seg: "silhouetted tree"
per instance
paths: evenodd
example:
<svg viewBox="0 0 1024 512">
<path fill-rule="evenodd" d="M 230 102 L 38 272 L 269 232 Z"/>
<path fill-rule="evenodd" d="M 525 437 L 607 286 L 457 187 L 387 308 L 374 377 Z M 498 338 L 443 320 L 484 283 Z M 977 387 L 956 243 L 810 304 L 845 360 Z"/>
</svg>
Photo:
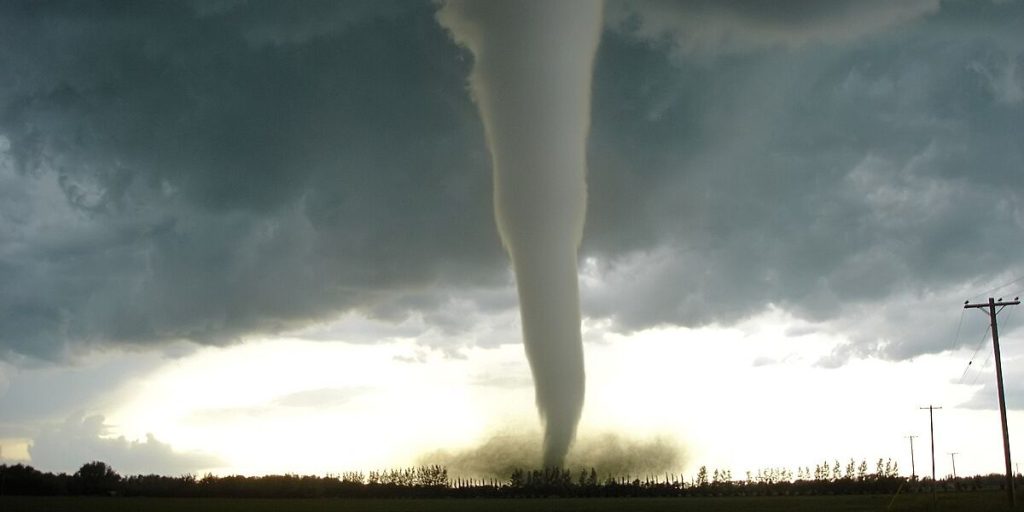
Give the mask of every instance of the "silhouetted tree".
<svg viewBox="0 0 1024 512">
<path fill-rule="evenodd" d="M 524 488 L 526 483 L 525 472 L 521 468 L 517 468 L 513 470 L 510 478 L 509 485 L 514 489 L 520 489 Z"/>
<path fill-rule="evenodd" d="M 371 472 L 367 478 L 361 473 L 346 473 L 324 477 L 287 474 L 255 477 L 207 475 L 198 480 L 192 474 L 175 477 L 155 475 L 136 475 L 122 478 L 103 462 L 89 462 L 73 475 L 43 473 L 24 465 L 0 466 L 0 494 L 27 495 L 116 494 L 127 496 L 249 498 L 324 498 L 328 497 L 375 498 L 472 497 L 476 498 L 561 496 L 566 497 L 604 496 L 609 497 L 646 496 L 701 496 L 877 493 L 890 494 L 905 485 L 905 492 L 917 492 L 919 484 L 898 476 L 898 464 L 893 460 L 880 459 L 877 473 L 868 476 L 866 460 L 854 466 L 858 478 L 850 478 L 850 463 L 842 479 L 834 480 L 834 466 L 827 462 L 817 465 L 813 474 L 810 468 L 799 468 L 794 482 L 794 471 L 784 467 L 760 468 L 754 476 L 748 471 L 746 480 L 732 481 L 731 471 L 716 469 L 710 475 L 705 465 L 701 467 L 691 485 L 687 485 L 676 475 L 664 474 L 664 480 L 652 476 L 610 475 L 600 482 L 595 469 L 574 474 L 564 469 L 531 470 L 515 469 L 506 482 L 458 479 L 454 484 L 448 480 L 447 469 L 442 466 L 429 466 Z M 961 478 L 961 488 L 966 490 L 997 489 L 1003 482 L 1001 475 Z M 945 485 L 954 485 L 947 479 Z"/>
<path fill-rule="evenodd" d="M 697 478 L 697 485 L 702 487 L 708 485 L 708 476 L 706 466 L 701 466 L 698 471 Z"/>
<path fill-rule="evenodd" d="M 98 461 L 94 461 L 85 464 L 74 474 L 73 478 L 78 489 L 81 494 L 91 495 L 112 494 L 117 490 L 118 486 L 121 481 L 121 477 L 111 468 L 103 462 Z"/>
<path fill-rule="evenodd" d="M 14 494 L 19 495 L 57 495 L 66 494 L 69 490 L 70 477 L 63 473 L 56 475 L 49 473 L 43 473 L 29 466 L 18 464 L 12 466 L 0 465 L 0 495 Z"/>
</svg>

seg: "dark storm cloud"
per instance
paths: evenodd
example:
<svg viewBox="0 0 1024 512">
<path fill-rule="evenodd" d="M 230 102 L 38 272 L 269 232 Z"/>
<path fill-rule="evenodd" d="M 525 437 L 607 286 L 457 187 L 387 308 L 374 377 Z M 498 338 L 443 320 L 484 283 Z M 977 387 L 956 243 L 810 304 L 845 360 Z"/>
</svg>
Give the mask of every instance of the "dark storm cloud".
<svg viewBox="0 0 1024 512">
<path fill-rule="evenodd" d="M 195 10 L 184 3 L 10 3 L 3 5 L 0 73 L 11 78 L 0 85 L 0 178 L 5 183 L 2 216 L 3 251 L 0 260 L 0 343 L 5 351 L 52 358 L 67 343 L 146 342 L 178 338 L 220 343 L 249 332 L 286 330 L 354 307 L 373 311 L 442 278 L 448 282 L 502 282 L 504 268 L 489 206 L 489 178 L 479 125 L 464 89 L 465 63 L 434 21 L 431 4 L 393 5 L 310 3 L 282 14 L 280 3 L 222 3 Z"/>
<path fill-rule="evenodd" d="M 1020 6 L 982 6 L 980 14 L 955 5 L 930 17 L 840 45 L 809 44 L 709 60 L 708 55 L 678 55 L 671 62 L 651 56 L 651 42 L 618 31 L 606 32 L 596 78 L 590 178 L 591 200 L 584 252 L 594 256 L 595 281 L 584 281 L 585 310 L 591 315 L 614 317 L 627 330 L 659 324 L 730 323 L 774 304 L 852 339 L 831 362 L 838 365 L 848 354 L 880 354 L 898 359 L 949 348 L 963 298 L 1024 272 L 1020 255 L 1023 217 L 1020 173 L 1024 163 L 1017 136 L 1024 112 L 1017 91 L 1024 79 L 1015 69 L 1024 58 L 1024 38 L 1003 31 L 1004 24 L 1021 20 Z"/>
<path fill-rule="evenodd" d="M 810 0 L 789 0 L 778 2 L 761 2 L 746 0 L 610 0 L 608 25 L 637 37 L 668 45 L 673 51 L 686 54 L 699 53 L 734 53 L 775 46 L 793 46 L 815 42 L 843 42 L 936 11 L 940 4 L 940 0 L 844 0 L 825 2 Z"/>
<path fill-rule="evenodd" d="M 52 359 L 95 345 L 180 339 L 222 344 L 247 334 L 294 330 L 353 310 L 396 325 L 412 313 L 444 333 L 464 333 L 471 322 L 511 307 L 508 269 L 495 229 L 491 204 L 490 164 L 479 119 L 465 89 L 471 61 L 435 23 L 433 4 L 303 3 L 302 7 L 231 1 L 214 3 L 6 2 L 0 9 L 0 205 L 0 350 Z M 901 358 L 948 348 L 961 302 L 976 292 L 1024 274 L 1020 128 L 1024 123 L 1024 17 L 1019 3 L 957 2 L 793 2 L 771 10 L 756 2 L 650 2 L 615 5 L 597 57 L 593 95 L 582 295 L 585 316 L 612 318 L 622 331 L 659 325 L 727 324 L 775 305 L 852 341 L 825 364 L 868 353 Z"/>
</svg>

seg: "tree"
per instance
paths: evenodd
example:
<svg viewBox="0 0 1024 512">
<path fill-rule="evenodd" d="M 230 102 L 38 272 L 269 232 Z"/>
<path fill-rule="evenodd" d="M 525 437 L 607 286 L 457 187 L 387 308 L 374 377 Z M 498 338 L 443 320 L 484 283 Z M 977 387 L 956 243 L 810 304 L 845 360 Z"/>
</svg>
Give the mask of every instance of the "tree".
<svg viewBox="0 0 1024 512">
<path fill-rule="evenodd" d="M 893 461 L 891 467 L 891 471 L 886 475 L 889 477 L 893 478 L 897 478 L 899 475 L 899 470 L 898 461 Z M 888 462 L 886 466 L 889 466 Z"/>
<path fill-rule="evenodd" d="M 700 466 L 697 477 L 697 486 L 706 486 L 708 483 L 708 476 L 706 466 Z"/>
<path fill-rule="evenodd" d="M 816 477 L 814 479 L 828 481 L 830 474 L 829 464 L 827 460 L 824 460 L 820 466 L 817 466 Z"/>
<path fill-rule="evenodd" d="M 85 464 L 75 473 L 73 477 L 82 494 L 95 495 L 111 494 L 115 492 L 121 480 L 120 476 L 104 462 L 94 461 Z"/>
<path fill-rule="evenodd" d="M 510 487 L 517 489 L 525 488 L 526 482 L 526 476 L 523 470 L 519 468 L 515 468 L 512 472 L 509 483 Z"/>
</svg>

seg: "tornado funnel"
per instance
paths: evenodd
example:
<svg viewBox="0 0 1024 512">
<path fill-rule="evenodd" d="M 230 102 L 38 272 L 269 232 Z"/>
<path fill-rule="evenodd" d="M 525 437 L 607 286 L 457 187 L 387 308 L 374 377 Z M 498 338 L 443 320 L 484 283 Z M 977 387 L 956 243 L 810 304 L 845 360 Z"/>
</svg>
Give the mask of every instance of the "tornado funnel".
<svg viewBox="0 0 1024 512">
<path fill-rule="evenodd" d="M 493 164 L 495 216 L 499 232 L 514 268 L 520 305 L 524 343 L 535 384 L 537 408 L 544 426 L 543 465 L 561 468 L 576 432 L 584 401 L 585 377 L 580 325 L 577 256 L 586 214 L 586 143 L 589 127 L 591 77 L 601 29 L 602 2 L 589 0 L 455 1 L 446 2 L 438 13 L 438 21 L 451 32 L 454 39 L 474 53 L 474 65 L 468 82 L 482 119 Z"/>
</svg>

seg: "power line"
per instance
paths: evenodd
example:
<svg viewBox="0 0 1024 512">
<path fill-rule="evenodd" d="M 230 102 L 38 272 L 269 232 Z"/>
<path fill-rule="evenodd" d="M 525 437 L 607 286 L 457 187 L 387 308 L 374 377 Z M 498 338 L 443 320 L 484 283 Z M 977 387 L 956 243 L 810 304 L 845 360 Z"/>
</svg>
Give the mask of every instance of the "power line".
<svg viewBox="0 0 1024 512">
<path fill-rule="evenodd" d="M 985 372 L 993 355 L 993 351 L 988 351 L 984 362 L 977 370 L 974 377 L 971 382 L 971 386 L 975 385 L 980 377 Z M 1011 310 L 1006 313 L 1003 324 L 1005 326 L 1015 310 Z M 984 342 L 991 328 L 991 324 L 986 328 L 985 335 L 984 334 L 980 342 Z M 960 379 L 962 384 L 963 375 Z M 979 350 L 982 345 L 979 344 Z"/>
<path fill-rule="evenodd" d="M 960 319 L 959 320 L 953 344 L 951 348 L 955 350 L 958 344 L 964 317 L 966 310 L 962 310 Z"/>
<path fill-rule="evenodd" d="M 992 325 L 987 325 L 985 331 L 981 336 L 958 381 L 958 384 L 963 384 L 966 376 L 972 368 L 973 362 L 987 338 Z M 1024 281 L 1024 276 L 1022 276 L 983 292 L 972 295 L 972 297 L 980 297 L 1019 282 Z M 956 331 L 953 344 L 951 348 L 955 350 L 958 344 L 962 329 L 966 308 L 961 310 L 961 314 Z M 982 371 L 986 368 L 991 355 L 989 355 L 972 381 L 971 385 L 975 384 Z M 1017 297 L 1024 294 L 1024 288 L 1010 295 Z M 1005 324 L 1013 310 L 1011 310 L 1004 322 Z"/>
<path fill-rule="evenodd" d="M 988 295 L 991 293 L 1006 287 L 1012 284 L 1019 282 L 1024 281 L 1024 276 L 1022 276 L 1017 278 L 996 287 L 977 294 L 972 295 L 972 297 L 983 297 Z M 1014 296 L 1019 296 L 1019 294 L 1014 294 Z"/>
<path fill-rule="evenodd" d="M 988 325 L 979 340 L 974 351 L 965 368 L 958 383 L 962 383 L 964 378 L 967 374 L 970 369 L 973 362 L 988 336 L 988 333 L 991 328 L 991 325 Z"/>
<path fill-rule="evenodd" d="M 988 352 L 987 356 L 982 365 L 978 370 L 975 375 L 970 384 L 971 386 L 975 385 L 980 377 L 985 371 L 987 368 L 992 356 L 992 352 Z"/>
<path fill-rule="evenodd" d="M 958 384 L 963 384 L 966 376 L 972 368 L 973 363 L 988 337 L 989 332 L 992 328 L 990 323 L 986 325 L 985 330 L 980 337 L 973 352 L 958 381 Z M 978 370 L 978 372 L 974 377 L 971 384 L 972 385 L 976 382 L 980 375 L 987 366 L 988 362 L 991 358 L 991 353 L 989 353 L 984 363 Z M 1004 326 L 1005 326 L 1015 310 L 1011 309 L 1004 319 Z M 964 314 L 967 308 L 961 309 L 961 313 L 960 325 L 962 326 Z M 961 328 L 958 325 L 958 337 Z M 1018 296 L 1021 294 L 1016 294 L 1013 296 Z M 1020 292 L 1024 293 L 1024 289 Z"/>
</svg>

